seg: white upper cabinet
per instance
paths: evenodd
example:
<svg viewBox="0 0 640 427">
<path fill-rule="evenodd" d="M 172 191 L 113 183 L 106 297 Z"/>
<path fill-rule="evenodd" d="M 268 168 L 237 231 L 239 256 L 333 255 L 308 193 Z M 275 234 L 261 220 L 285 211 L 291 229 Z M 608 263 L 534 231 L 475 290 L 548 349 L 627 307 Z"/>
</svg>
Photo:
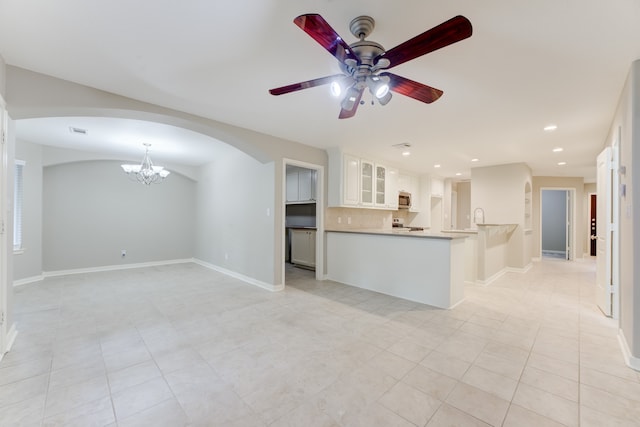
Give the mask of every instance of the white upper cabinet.
<svg viewBox="0 0 640 427">
<path fill-rule="evenodd" d="M 431 197 L 438 197 L 442 198 L 444 194 L 444 180 L 438 177 L 431 177 L 431 186 L 430 193 Z"/>
<path fill-rule="evenodd" d="M 360 157 L 344 153 L 338 148 L 327 149 L 328 157 L 328 207 L 353 207 L 394 210 L 398 209 L 398 183 L 399 171 Z"/>
<path fill-rule="evenodd" d="M 364 206 L 374 206 L 374 196 L 376 189 L 376 183 L 374 175 L 374 163 L 369 161 L 364 160 L 360 160 L 360 193 L 361 191 L 360 203 Z"/>
<path fill-rule="evenodd" d="M 413 175 L 409 175 L 400 173 L 398 179 L 398 191 L 407 192 L 411 194 L 411 206 L 409 210 L 411 212 L 419 212 L 420 210 L 421 193 L 420 190 L 420 181 L 418 176 Z"/>
<path fill-rule="evenodd" d="M 288 166 L 286 174 L 286 203 L 308 203 L 315 202 L 316 198 L 316 171 L 311 169 L 302 168 L 298 167 Z"/>
<path fill-rule="evenodd" d="M 386 208 L 395 210 L 398 209 L 399 175 L 399 171 L 398 169 L 386 167 L 385 178 L 385 206 Z"/>
</svg>

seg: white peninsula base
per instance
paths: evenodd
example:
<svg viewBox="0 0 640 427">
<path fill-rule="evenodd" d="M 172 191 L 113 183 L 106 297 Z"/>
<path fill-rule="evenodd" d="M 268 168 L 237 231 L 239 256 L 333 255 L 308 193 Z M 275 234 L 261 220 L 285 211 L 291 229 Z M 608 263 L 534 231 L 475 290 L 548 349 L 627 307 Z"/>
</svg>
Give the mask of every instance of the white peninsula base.
<svg viewBox="0 0 640 427">
<path fill-rule="evenodd" d="M 465 263 L 465 236 L 436 236 L 425 233 L 410 232 L 404 233 L 380 233 L 356 231 L 327 231 L 327 278 L 334 281 L 441 308 L 450 309 L 462 301 L 464 297 Z"/>
</svg>

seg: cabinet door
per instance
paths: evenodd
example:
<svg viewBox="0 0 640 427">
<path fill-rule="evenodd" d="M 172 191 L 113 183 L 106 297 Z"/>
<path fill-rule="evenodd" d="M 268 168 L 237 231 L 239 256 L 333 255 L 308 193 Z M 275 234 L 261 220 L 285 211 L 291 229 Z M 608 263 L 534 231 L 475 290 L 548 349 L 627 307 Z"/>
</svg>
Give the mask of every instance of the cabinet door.
<svg viewBox="0 0 640 427">
<path fill-rule="evenodd" d="M 311 267 L 315 267 L 315 237 L 316 233 L 315 230 L 292 230 L 291 237 L 291 263 Z"/>
<path fill-rule="evenodd" d="M 296 202 L 300 199 L 298 198 L 299 188 L 299 175 L 297 169 L 292 171 L 288 171 L 286 175 L 286 202 Z"/>
<path fill-rule="evenodd" d="M 375 202 L 376 206 L 385 207 L 387 201 L 386 198 L 386 179 L 387 181 L 386 172 L 386 167 L 381 165 L 376 165 L 375 170 L 376 170 L 375 183 Z"/>
<path fill-rule="evenodd" d="M 411 184 L 410 185 L 411 190 L 410 191 L 412 195 L 411 203 L 410 212 L 420 212 L 421 198 L 421 194 L 420 183 L 419 178 L 415 176 L 411 176 L 410 179 Z"/>
<path fill-rule="evenodd" d="M 344 155 L 343 162 L 344 172 L 343 179 L 344 177 L 343 188 L 343 197 L 342 204 L 345 205 L 354 206 L 358 205 L 360 198 L 359 180 L 360 174 L 360 162 L 357 157 L 349 155 Z"/>
<path fill-rule="evenodd" d="M 374 201 L 374 167 L 373 163 L 363 160 L 362 160 L 360 165 L 361 193 L 360 201 L 362 205 L 373 205 Z"/>
<path fill-rule="evenodd" d="M 431 180 L 431 196 L 436 197 L 443 197 L 444 193 L 444 182 L 441 178 L 432 177 Z"/>
<path fill-rule="evenodd" d="M 314 199 L 313 194 L 313 187 L 314 181 L 312 178 L 312 176 L 315 171 L 308 169 L 301 169 L 298 173 L 298 201 L 311 201 Z"/>
<path fill-rule="evenodd" d="M 385 193 L 385 206 L 390 209 L 398 209 L 398 193 L 399 171 L 393 168 L 386 168 Z"/>
</svg>

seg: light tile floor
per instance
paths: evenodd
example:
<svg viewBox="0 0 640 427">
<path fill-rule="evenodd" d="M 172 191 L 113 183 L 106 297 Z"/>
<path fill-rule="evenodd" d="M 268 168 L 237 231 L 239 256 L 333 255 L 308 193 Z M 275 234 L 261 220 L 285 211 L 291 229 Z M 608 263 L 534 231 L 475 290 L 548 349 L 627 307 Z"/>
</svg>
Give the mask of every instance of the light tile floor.
<svg viewBox="0 0 640 427">
<path fill-rule="evenodd" d="M 624 366 L 617 340 L 615 323 L 601 315 L 593 303 L 594 262 L 541 261 L 525 274 L 509 273 L 487 287 L 466 286 L 466 300 L 452 311 L 442 310 L 331 282 L 316 282 L 310 272 L 289 267 L 285 292 L 271 293 L 192 264 L 59 277 L 15 289 L 15 309 L 20 333 L 13 349 L 0 363 L 0 426 L 323 426 L 625 426 L 640 425 L 640 374 Z"/>
</svg>

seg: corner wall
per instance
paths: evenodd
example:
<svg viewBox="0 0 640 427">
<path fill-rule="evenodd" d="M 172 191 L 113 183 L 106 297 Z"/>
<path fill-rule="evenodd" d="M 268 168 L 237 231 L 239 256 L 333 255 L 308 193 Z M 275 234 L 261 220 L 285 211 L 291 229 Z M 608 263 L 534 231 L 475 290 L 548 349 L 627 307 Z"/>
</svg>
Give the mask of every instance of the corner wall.
<svg viewBox="0 0 640 427">
<path fill-rule="evenodd" d="M 471 168 L 471 227 L 474 227 L 474 210 L 481 207 L 484 211 L 484 224 L 517 224 L 518 226 L 511 234 L 507 258 L 507 267 L 519 269 L 527 268 L 531 262 L 531 255 L 528 236 L 525 227 L 525 189 L 527 184 L 531 182 L 531 170 L 524 162 L 504 165 L 475 168 Z"/>
<path fill-rule="evenodd" d="M 212 265 L 255 280 L 259 285 L 269 289 L 278 289 L 279 282 L 274 283 L 274 220 L 276 216 L 274 188 L 275 168 L 274 163 L 263 164 L 238 150 L 230 148 L 217 160 L 201 167 L 197 188 L 195 215 L 195 225 L 197 232 L 195 238 L 195 258 Z"/>
</svg>

